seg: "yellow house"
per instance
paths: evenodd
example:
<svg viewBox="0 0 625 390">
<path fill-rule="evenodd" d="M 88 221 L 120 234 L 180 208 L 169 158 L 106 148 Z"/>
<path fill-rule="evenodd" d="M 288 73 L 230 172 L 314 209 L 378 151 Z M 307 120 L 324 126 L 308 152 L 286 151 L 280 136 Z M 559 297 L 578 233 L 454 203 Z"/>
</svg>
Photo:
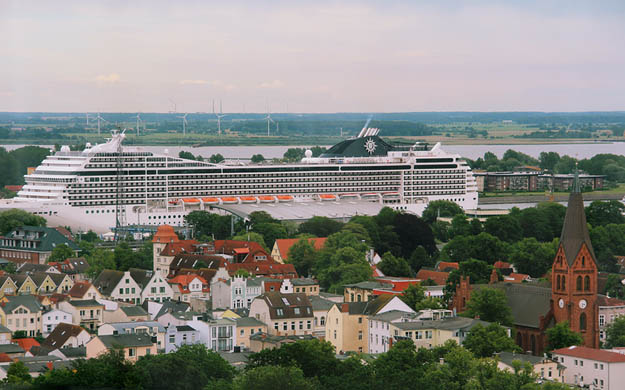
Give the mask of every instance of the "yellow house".
<svg viewBox="0 0 625 390">
<path fill-rule="evenodd" d="M 140 357 L 157 353 L 157 346 L 152 342 L 152 338 L 149 334 L 135 333 L 128 334 L 108 335 L 94 336 L 86 345 L 86 359 L 94 358 L 115 348 L 123 349 L 126 360 L 135 361 Z"/>
<path fill-rule="evenodd" d="M 18 288 L 17 294 L 32 294 L 36 293 L 37 289 L 37 285 L 36 284 L 29 275 L 23 274 L 17 274 L 12 276 L 12 278 Z"/>
<path fill-rule="evenodd" d="M 344 286 L 344 302 L 358 302 L 367 301 L 375 297 L 374 290 L 377 289 L 387 289 L 392 286 L 392 285 L 375 281 L 365 281 L 357 283 L 353 284 L 348 284 Z"/>
<path fill-rule="evenodd" d="M 43 307 L 34 295 L 20 295 L 18 296 L 6 296 L 7 302 L 0 303 L 0 320 L 1 324 L 11 330 L 11 332 L 20 331 L 25 331 L 29 337 L 35 336 L 41 332 Z"/>
<path fill-rule="evenodd" d="M 424 347 L 429 348 L 440 346 L 449 340 L 454 340 L 457 344 L 462 344 L 472 328 L 477 325 L 488 326 L 490 323 L 476 319 L 461 317 L 451 317 L 438 320 L 413 320 L 401 322 L 390 323 L 390 333 L 394 341 L 405 339 L 411 339 L 415 344 L 416 348 Z"/>
<path fill-rule="evenodd" d="M 222 313 L 221 318 L 237 319 L 242 317 L 230 309 L 227 309 Z"/>
<path fill-rule="evenodd" d="M 293 286 L 293 292 L 298 293 L 304 293 L 309 296 L 315 295 L 319 295 L 319 283 L 311 278 L 295 278 L 290 280 Z"/>
<path fill-rule="evenodd" d="M 57 288 L 57 285 L 49 275 L 43 272 L 36 272 L 29 275 L 37 287 L 36 294 L 51 294 L 55 292 Z"/>
<path fill-rule="evenodd" d="M 18 288 L 16 284 L 10 276 L 6 275 L 1 277 L 0 278 L 0 297 L 6 295 L 16 295 Z"/>
<path fill-rule="evenodd" d="M 395 310 L 410 313 L 414 313 L 414 311 L 398 297 L 390 294 L 379 296 L 367 302 L 353 302 L 336 304 L 328 311 L 325 332 L 325 340 L 330 342 L 334 346 L 337 353 L 344 353 L 349 351 L 360 352 L 368 352 L 369 348 L 368 342 L 369 338 L 369 316 Z"/>
<path fill-rule="evenodd" d="M 48 273 L 49 276 L 56 285 L 57 287 L 55 293 L 67 294 L 71 290 L 75 282 L 73 280 L 68 274 L 60 273 Z"/>
<path fill-rule="evenodd" d="M 237 345 L 246 349 L 250 349 L 250 336 L 259 333 L 267 333 L 267 325 L 261 322 L 253 317 L 243 317 L 236 320 L 236 330 L 238 333 L 236 337 Z"/>
</svg>

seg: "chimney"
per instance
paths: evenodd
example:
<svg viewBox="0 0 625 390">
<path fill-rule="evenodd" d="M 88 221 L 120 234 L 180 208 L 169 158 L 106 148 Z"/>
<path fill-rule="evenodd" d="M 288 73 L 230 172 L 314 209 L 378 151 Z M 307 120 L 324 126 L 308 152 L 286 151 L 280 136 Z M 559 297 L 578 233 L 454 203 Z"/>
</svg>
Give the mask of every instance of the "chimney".
<svg viewBox="0 0 625 390">
<path fill-rule="evenodd" d="M 343 303 L 341 308 L 341 312 L 348 312 L 349 310 L 349 304 L 347 303 Z"/>
<path fill-rule="evenodd" d="M 49 370 L 53 370 L 53 362 L 47 362 L 46 365 L 48 369 Z"/>
</svg>

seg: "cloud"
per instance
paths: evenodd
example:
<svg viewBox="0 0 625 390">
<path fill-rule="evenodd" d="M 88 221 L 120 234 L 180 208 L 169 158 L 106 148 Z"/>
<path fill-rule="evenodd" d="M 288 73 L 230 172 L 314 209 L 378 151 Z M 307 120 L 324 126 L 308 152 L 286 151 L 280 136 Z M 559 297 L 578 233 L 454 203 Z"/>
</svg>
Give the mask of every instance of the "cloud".
<svg viewBox="0 0 625 390">
<path fill-rule="evenodd" d="M 259 84 L 259 88 L 270 89 L 276 89 L 284 87 L 284 83 L 280 80 L 272 80 L 274 81 L 266 82 L 261 82 L 263 83 Z"/>
<path fill-rule="evenodd" d="M 0 91 L 0 96 L 5 97 L 11 97 L 15 95 L 16 94 L 12 91 Z"/>
<path fill-rule="evenodd" d="M 220 80 L 215 80 L 210 82 L 210 85 L 213 87 L 222 89 L 227 91 L 231 91 L 235 89 L 236 89 L 236 85 L 229 83 L 224 82 Z"/>
<path fill-rule="evenodd" d="M 197 80 L 186 79 L 188 80 L 181 80 L 179 83 L 183 85 L 205 85 L 209 83 L 207 82 L 209 81 L 196 79 Z"/>
<path fill-rule="evenodd" d="M 100 75 L 96 76 L 95 81 L 99 83 L 116 83 L 120 81 L 120 75 L 117 73 L 111 73 L 107 75 Z"/>
</svg>

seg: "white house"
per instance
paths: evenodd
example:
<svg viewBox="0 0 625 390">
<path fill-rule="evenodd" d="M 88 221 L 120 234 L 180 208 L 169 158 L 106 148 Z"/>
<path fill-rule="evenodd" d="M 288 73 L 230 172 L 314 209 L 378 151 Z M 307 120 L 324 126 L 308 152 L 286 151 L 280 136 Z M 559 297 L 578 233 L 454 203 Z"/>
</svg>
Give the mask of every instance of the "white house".
<svg viewBox="0 0 625 390">
<path fill-rule="evenodd" d="M 42 346 L 48 347 L 53 350 L 65 347 L 77 347 L 86 345 L 91 338 L 90 334 L 83 328 L 79 326 L 67 323 L 59 323 L 46 339 L 42 342 Z"/>
<path fill-rule="evenodd" d="M 141 300 L 141 295 L 142 289 L 136 281 L 132 277 L 129 271 L 103 270 L 93 283 L 104 298 L 109 298 L 115 300 L 139 304 Z"/>
<path fill-rule="evenodd" d="M 156 339 L 157 350 L 164 350 L 166 343 L 165 337 L 167 329 L 157 322 L 155 321 L 138 321 L 134 322 L 127 322 L 109 323 L 101 325 L 98 329 L 98 336 L 125 334 L 147 334 Z"/>
<path fill-rule="evenodd" d="M 566 367 L 564 374 L 564 383 L 571 385 L 577 385 L 582 386 L 589 385 L 591 389 L 598 389 L 611 390 L 622 389 L 625 382 L 625 355 L 605 350 L 595 349 L 579 346 L 573 346 L 565 348 L 557 349 L 552 352 L 553 359 Z"/>
<path fill-rule="evenodd" d="M 184 345 L 190 345 L 195 344 L 202 343 L 200 336 L 200 332 L 192 327 L 188 325 L 171 325 L 167 328 L 165 352 L 168 353 L 172 352 Z"/>
<path fill-rule="evenodd" d="M 212 310 L 227 308 L 233 309 L 244 308 L 248 308 L 253 300 L 263 292 L 263 284 L 260 279 L 235 276 L 226 280 L 214 278 L 211 283 Z"/>
<path fill-rule="evenodd" d="M 72 314 L 58 309 L 54 309 L 47 312 L 43 313 L 42 318 L 42 333 L 43 337 L 47 337 L 55 328 L 59 323 L 72 323 Z"/>
</svg>

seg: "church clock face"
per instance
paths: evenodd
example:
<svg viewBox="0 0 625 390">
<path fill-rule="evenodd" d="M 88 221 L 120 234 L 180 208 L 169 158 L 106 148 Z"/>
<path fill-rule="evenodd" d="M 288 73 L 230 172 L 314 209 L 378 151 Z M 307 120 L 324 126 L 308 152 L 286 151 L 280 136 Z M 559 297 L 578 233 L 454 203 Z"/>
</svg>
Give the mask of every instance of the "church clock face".
<svg viewBox="0 0 625 390">
<path fill-rule="evenodd" d="M 580 309 L 585 309 L 587 305 L 587 304 L 586 300 L 583 299 L 579 301 L 579 305 Z"/>
<path fill-rule="evenodd" d="M 564 306 L 564 301 L 563 299 L 559 299 L 558 304 L 560 308 L 563 308 Z"/>
</svg>

